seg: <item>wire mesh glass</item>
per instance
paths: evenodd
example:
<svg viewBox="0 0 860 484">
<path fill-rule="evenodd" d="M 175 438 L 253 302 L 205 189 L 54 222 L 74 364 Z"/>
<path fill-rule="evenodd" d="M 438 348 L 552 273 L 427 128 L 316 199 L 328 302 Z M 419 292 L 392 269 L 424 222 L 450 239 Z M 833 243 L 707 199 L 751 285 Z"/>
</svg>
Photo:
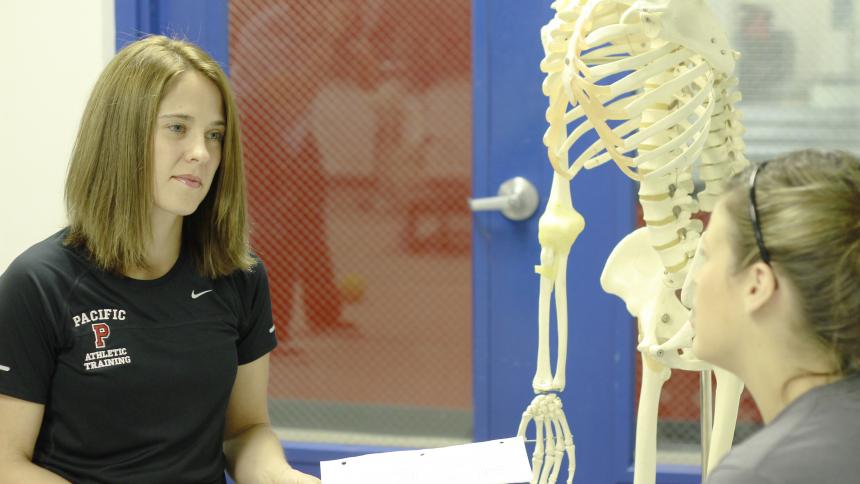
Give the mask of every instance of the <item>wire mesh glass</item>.
<svg viewBox="0 0 860 484">
<path fill-rule="evenodd" d="M 384 445 L 431 446 L 472 440 L 471 296 L 470 215 L 466 202 L 471 186 L 471 129 L 470 0 L 335 0 L 323 1 L 232 0 L 229 4 L 230 71 L 241 115 L 248 180 L 253 247 L 268 267 L 279 346 L 271 357 L 270 407 L 273 421 L 287 439 Z"/>
</svg>

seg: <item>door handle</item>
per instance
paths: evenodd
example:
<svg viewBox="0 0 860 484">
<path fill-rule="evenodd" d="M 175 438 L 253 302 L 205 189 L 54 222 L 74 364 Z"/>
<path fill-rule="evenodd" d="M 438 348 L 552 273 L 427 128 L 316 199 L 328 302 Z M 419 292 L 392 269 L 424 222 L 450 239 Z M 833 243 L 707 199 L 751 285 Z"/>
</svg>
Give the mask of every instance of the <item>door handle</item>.
<svg viewBox="0 0 860 484">
<path fill-rule="evenodd" d="M 523 177 L 514 177 L 507 180 L 500 185 L 496 197 L 474 198 L 468 200 L 469 206 L 472 211 L 499 211 L 510 220 L 518 221 L 527 219 L 536 211 L 539 203 L 539 196 L 537 190 L 533 184 Z"/>
</svg>

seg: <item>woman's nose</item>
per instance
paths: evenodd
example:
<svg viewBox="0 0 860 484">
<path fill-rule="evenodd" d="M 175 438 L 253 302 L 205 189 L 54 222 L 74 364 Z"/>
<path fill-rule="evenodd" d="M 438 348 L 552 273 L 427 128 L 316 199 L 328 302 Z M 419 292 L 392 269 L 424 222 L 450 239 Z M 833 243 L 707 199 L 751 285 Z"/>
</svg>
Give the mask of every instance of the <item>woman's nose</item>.
<svg viewBox="0 0 860 484">
<path fill-rule="evenodd" d="M 207 147 L 205 136 L 198 137 L 194 137 L 188 149 L 187 161 L 192 162 L 196 162 L 205 163 L 209 161 L 210 157 L 209 151 Z"/>
</svg>

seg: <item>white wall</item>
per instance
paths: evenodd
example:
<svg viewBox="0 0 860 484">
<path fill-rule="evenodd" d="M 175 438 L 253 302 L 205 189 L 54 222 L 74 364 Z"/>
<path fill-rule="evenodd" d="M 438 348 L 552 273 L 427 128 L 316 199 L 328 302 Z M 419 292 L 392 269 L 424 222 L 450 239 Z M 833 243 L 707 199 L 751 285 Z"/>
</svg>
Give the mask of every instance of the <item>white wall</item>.
<svg viewBox="0 0 860 484">
<path fill-rule="evenodd" d="M 46 237 L 64 225 L 63 187 L 67 165 L 82 112 L 96 78 L 115 50 L 114 0 L 0 0 L 0 273 L 23 250 Z"/>
</svg>

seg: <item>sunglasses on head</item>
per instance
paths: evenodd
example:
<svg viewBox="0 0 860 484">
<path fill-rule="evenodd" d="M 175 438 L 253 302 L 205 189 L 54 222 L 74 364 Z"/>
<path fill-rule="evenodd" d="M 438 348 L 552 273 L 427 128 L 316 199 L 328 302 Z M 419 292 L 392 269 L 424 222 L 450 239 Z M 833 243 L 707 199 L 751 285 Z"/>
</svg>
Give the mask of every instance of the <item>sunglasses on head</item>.
<svg viewBox="0 0 860 484">
<path fill-rule="evenodd" d="M 770 256 L 765 246 L 761 230 L 756 202 L 756 197 L 755 186 L 757 174 L 769 163 L 766 161 L 755 166 L 751 173 L 749 182 L 750 186 L 749 196 L 750 200 L 749 210 L 756 241 L 760 254 L 761 259 L 767 264 L 770 265 Z"/>
</svg>

